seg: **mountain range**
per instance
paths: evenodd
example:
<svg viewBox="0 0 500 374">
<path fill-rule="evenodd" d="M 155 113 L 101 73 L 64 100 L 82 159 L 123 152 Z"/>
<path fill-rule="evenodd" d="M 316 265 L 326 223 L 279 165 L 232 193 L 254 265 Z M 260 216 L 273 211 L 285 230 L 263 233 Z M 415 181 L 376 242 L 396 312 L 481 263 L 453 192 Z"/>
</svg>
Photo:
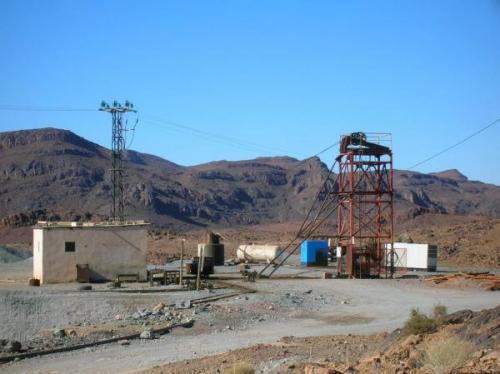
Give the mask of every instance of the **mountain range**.
<svg viewBox="0 0 500 374">
<path fill-rule="evenodd" d="M 218 161 L 192 166 L 181 166 L 159 157 L 130 150 L 127 154 L 125 191 L 127 219 L 145 219 L 161 227 L 180 229 L 211 227 L 231 227 L 243 225 L 288 222 L 302 219 L 328 172 L 328 167 L 317 157 L 301 160 L 288 157 L 264 157 L 242 161 Z M 68 220 L 105 219 L 110 212 L 111 190 L 109 171 L 111 164 L 111 153 L 109 149 L 89 141 L 69 131 L 55 128 L 0 132 L 0 225 L 7 227 L 31 225 L 39 219 L 64 219 Z M 500 217 L 500 186 L 469 180 L 457 170 L 426 174 L 410 171 L 394 170 L 395 194 L 395 212 L 398 224 L 412 222 L 416 217 L 428 214 Z"/>
</svg>

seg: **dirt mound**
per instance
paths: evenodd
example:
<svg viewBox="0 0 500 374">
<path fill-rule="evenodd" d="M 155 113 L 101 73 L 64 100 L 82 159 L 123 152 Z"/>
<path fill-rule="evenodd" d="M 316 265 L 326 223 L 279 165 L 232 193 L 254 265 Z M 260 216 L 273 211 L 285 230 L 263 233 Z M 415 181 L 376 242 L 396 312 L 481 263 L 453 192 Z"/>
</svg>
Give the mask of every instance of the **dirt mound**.
<svg viewBox="0 0 500 374">
<path fill-rule="evenodd" d="M 13 248 L 2 246 L 0 246 L 0 263 L 8 263 L 21 261 L 27 258 L 31 257 L 31 253 L 29 251 Z"/>
<path fill-rule="evenodd" d="M 357 373 L 370 373 L 375 371 L 388 372 L 425 373 L 441 372 L 466 373 L 497 373 L 500 369 L 500 306 L 495 308 L 475 313 L 467 310 L 454 313 L 446 317 L 443 324 L 436 333 L 425 335 L 414 335 L 398 338 L 383 351 L 368 355 L 361 359 L 354 368 Z"/>
<path fill-rule="evenodd" d="M 438 275 L 425 278 L 425 281 L 437 285 L 442 285 L 450 287 L 475 287 L 493 291 L 500 290 L 500 275 L 497 275 L 489 273 L 458 273 L 456 274 Z"/>
</svg>

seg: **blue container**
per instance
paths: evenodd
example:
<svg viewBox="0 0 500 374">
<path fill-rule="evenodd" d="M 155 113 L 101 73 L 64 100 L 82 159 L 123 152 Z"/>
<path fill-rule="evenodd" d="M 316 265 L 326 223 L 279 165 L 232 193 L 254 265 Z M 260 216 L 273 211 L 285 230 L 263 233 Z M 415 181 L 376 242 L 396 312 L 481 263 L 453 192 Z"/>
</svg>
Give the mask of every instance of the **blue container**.
<svg viewBox="0 0 500 374">
<path fill-rule="evenodd" d="M 328 242 L 325 240 L 306 240 L 301 244 L 300 253 L 300 257 L 301 265 L 307 265 L 328 266 Z"/>
</svg>

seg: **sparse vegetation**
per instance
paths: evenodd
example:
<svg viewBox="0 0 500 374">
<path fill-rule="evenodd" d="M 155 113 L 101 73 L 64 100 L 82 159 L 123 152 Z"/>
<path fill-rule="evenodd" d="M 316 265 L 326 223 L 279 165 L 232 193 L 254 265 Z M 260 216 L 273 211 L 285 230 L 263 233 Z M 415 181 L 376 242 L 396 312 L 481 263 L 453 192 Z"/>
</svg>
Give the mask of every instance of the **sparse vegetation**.
<svg viewBox="0 0 500 374">
<path fill-rule="evenodd" d="M 446 306 L 438 304 L 434 307 L 432 317 L 429 316 L 421 312 L 415 308 L 411 310 L 410 316 L 404 325 L 403 332 L 405 335 L 409 335 L 426 334 L 435 332 L 438 326 L 442 325 L 447 312 Z"/>
<path fill-rule="evenodd" d="M 412 243 L 414 242 L 412 238 L 409 233 L 405 231 L 405 232 L 400 233 L 397 238 L 397 241 L 400 242 Z"/>
<path fill-rule="evenodd" d="M 434 307 L 433 312 L 433 317 L 436 324 L 438 326 L 442 325 L 445 317 L 447 314 L 447 310 L 446 306 L 439 304 L 438 304 Z"/>
<path fill-rule="evenodd" d="M 469 342 L 462 340 L 455 336 L 451 336 L 449 337 L 427 343 L 421 359 L 422 368 L 432 370 L 433 373 L 438 374 L 448 374 L 464 365 L 474 351 L 474 346 Z"/>
<path fill-rule="evenodd" d="M 252 365 L 245 363 L 238 363 L 240 364 L 236 364 L 231 368 L 229 368 L 224 371 L 225 374 L 254 374 L 255 370 Z"/>
<path fill-rule="evenodd" d="M 436 331 L 437 325 L 434 319 L 414 308 L 411 312 L 409 318 L 406 322 L 403 329 L 403 333 L 406 335 L 412 335 L 432 333 Z"/>
</svg>

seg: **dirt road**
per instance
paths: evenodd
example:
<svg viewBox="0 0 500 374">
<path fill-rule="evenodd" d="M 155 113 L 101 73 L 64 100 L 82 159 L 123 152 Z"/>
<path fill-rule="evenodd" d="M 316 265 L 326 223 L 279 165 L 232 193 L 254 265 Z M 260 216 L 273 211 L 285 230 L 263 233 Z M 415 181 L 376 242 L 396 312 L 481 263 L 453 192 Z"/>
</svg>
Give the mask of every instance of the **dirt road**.
<svg viewBox="0 0 500 374">
<path fill-rule="evenodd" d="M 363 334 L 392 330 L 402 325 L 413 306 L 427 312 L 439 303 L 446 305 L 450 312 L 465 308 L 476 310 L 493 307 L 500 304 L 500 294 L 476 289 L 442 289 L 430 287 L 418 280 L 334 280 L 303 279 L 299 280 L 261 280 L 252 285 L 259 293 L 215 302 L 206 310 L 200 312 L 195 316 L 196 322 L 194 328 L 176 330 L 157 340 L 147 341 L 132 341 L 129 347 L 112 344 L 96 348 L 24 360 L 0 367 L 3 373 L 64 373 L 70 371 L 74 373 L 106 373 L 129 372 L 171 362 L 206 356 L 259 343 L 270 343 L 285 336 L 315 336 L 345 334 Z"/>
</svg>

